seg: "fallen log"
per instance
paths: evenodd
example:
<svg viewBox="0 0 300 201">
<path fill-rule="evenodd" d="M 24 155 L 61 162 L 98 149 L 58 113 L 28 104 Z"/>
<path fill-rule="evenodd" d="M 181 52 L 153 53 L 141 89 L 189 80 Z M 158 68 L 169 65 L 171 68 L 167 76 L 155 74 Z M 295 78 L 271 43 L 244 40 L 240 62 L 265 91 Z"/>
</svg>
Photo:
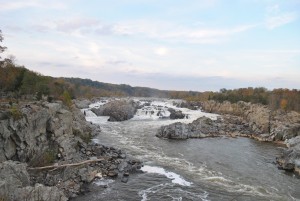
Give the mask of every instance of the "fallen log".
<svg viewBox="0 0 300 201">
<path fill-rule="evenodd" d="M 106 159 L 107 158 L 98 158 L 100 159 L 88 160 L 77 163 L 63 164 L 59 165 L 57 164 L 48 166 L 38 167 L 28 167 L 28 170 L 41 170 L 54 168 L 56 169 L 65 167 L 78 166 L 85 164 L 96 162 L 102 161 Z"/>
</svg>

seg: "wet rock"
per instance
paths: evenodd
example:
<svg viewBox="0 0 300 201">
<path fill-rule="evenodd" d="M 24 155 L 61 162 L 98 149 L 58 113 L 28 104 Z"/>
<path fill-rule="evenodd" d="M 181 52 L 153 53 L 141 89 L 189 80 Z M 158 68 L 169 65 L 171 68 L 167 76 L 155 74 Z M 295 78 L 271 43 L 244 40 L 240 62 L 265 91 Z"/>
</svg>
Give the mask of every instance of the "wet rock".
<svg viewBox="0 0 300 201">
<path fill-rule="evenodd" d="M 112 177 L 117 177 L 118 175 L 119 174 L 115 171 L 109 171 L 107 175 L 107 176 Z"/>
<path fill-rule="evenodd" d="M 136 107 L 135 109 L 134 104 L 132 101 L 128 101 L 118 100 L 117 101 L 113 101 L 108 103 L 97 109 L 92 109 L 93 112 L 98 116 L 108 116 L 111 117 L 107 120 L 110 121 L 124 121 L 132 118 L 134 115 L 136 111 Z"/>
<path fill-rule="evenodd" d="M 122 177 L 121 180 L 121 182 L 126 183 L 128 182 L 128 177 L 126 176 L 127 177 Z"/>
<path fill-rule="evenodd" d="M 157 137 L 173 139 L 181 139 L 196 138 L 215 137 L 223 135 L 234 136 L 253 133 L 252 129 L 246 124 L 242 122 L 244 121 L 240 118 L 228 115 L 221 118 L 216 119 L 218 120 L 213 120 L 207 117 L 201 117 L 189 124 L 179 123 L 175 123 L 167 126 L 163 126 L 158 130 L 156 135 Z"/>
<path fill-rule="evenodd" d="M 189 133 L 188 126 L 185 124 L 179 122 L 166 126 L 162 126 L 158 131 L 156 135 L 156 136 L 161 138 L 178 139 L 188 139 L 189 137 Z"/>
<path fill-rule="evenodd" d="M 172 109 L 174 108 L 169 108 L 168 110 L 170 113 L 170 119 L 184 119 L 186 115 L 181 112 L 183 111 Z"/>
</svg>

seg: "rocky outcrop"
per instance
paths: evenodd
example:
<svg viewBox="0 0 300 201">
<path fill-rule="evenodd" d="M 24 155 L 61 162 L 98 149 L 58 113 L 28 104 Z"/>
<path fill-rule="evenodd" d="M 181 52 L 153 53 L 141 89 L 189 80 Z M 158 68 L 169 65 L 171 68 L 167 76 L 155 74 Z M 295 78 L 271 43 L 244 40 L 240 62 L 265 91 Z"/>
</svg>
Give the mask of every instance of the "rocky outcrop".
<svg viewBox="0 0 300 201">
<path fill-rule="evenodd" d="M 161 127 L 157 132 L 156 136 L 158 137 L 172 139 L 181 139 L 196 138 L 215 137 L 225 135 L 229 135 L 233 136 L 240 135 L 251 135 L 253 132 L 247 123 L 243 122 L 241 118 L 231 116 L 227 115 L 222 118 L 218 118 L 217 120 L 213 120 L 207 117 L 201 117 L 189 124 L 180 123 L 176 123 L 169 125 Z"/>
<path fill-rule="evenodd" d="M 168 110 L 170 113 L 170 119 L 182 119 L 186 118 L 186 115 L 181 112 L 183 111 L 172 109 L 174 108 L 168 108 Z"/>
<path fill-rule="evenodd" d="M 192 101 L 182 101 L 178 103 L 174 103 L 174 105 L 176 105 L 178 107 L 183 108 L 187 108 L 192 110 L 196 110 L 200 109 L 202 104 L 200 103 L 202 102 Z"/>
<path fill-rule="evenodd" d="M 118 100 L 107 103 L 99 108 L 93 108 L 92 111 L 98 116 L 108 116 L 111 117 L 107 120 L 110 121 L 124 121 L 133 118 L 133 117 L 136 112 L 136 106 L 133 101 Z"/>
<path fill-rule="evenodd" d="M 0 198 L 7 200 L 33 200 L 31 201 L 40 200 L 55 201 L 59 200 L 62 201 L 66 201 L 67 199 L 63 193 L 58 188 L 54 186 L 50 187 L 47 187 L 43 185 L 38 183 L 33 186 L 30 186 L 30 176 L 27 170 L 27 166 L 25 163 L 21 163 L 16 161 L 6 161 L 0 164 Z"/>
<path fill-rule="evenodd" d="M 232 103 L 225 101 L 221 103 L 214 101 L 207 101 L 202 103 L 202 109 L 207 112 L 211 112 L 219 114 L 229 114 L 241 117 L 248 122 L 251 128 L 257 136 L 253 136 L 262 141 L 286 140 L 294 137 L 300 135 L 300 114 L 294 111 L 288 112 L 282 110 L 272 111 L 265 106 L 258 104 L 253 104 L 244 102 Z"/>
<path fill-rule="evenodd" d="M 2 150 L 0 153 L 0 162 L 6 160 L 17 160 L 23 162 L 29 162 L 45 152 L 50 151 L 56 154 L 60 151 L 62 156 L 68 157 L 72 158 L 71 153 L 77 151 L 68 147 L 66 141 L 75 140 L 83 140 L 80 138 L 87 138 L 97 133 L 100 129 L 95 125 L 90 125 L 90 123 L 86 122 L 83 114 L 76 108 L 72 108 L 72 110 L 68 110 L 62 107 L 64 106 L 60 102 L 54 103 L 46 103 L 34 104 L 29 104 L 22 106 L 22 104 L 18 110 L 23 115 L 17 120 L 11 117 L 0 121 L 0 149 Z"/>
<path fill-rule="evenodd" d="M 161 138 L 176 139 L 187 139 L 190 137 L 190 133 L 189 130 L 188 125 L 178 122 L 177 122 L 167 126 L 162 126 L 157 132 L 156 136 Z"/>
<path fill-rule="evenodd" d="M 256 134 L 270 133 L 270 118 L 271 111 L 265 106 L 258 104 L 253 104 L 240 101 L 241 102 L 235 103 L 231 103 L 227 101 L 222 102 L 222 103 L 214 101 L 210 100 L 212 101 L 206 101 L 201 103 L 202 107 L 203 110 L 207 112 L 221 114 L 227 114 L 234 115 L 242 117 L 247 121 L 248 121 L 251 127 Z"/>
<path fill-rule="evenodd" d="M 124 173 L 128 176 L 129 172 L 133 172 L 141 167 L 141 163 L 128 157 L 121 151 L 111 147 L 107 147 L 97 144 L 91 142 L 91 137 L 100 132 L 100 127 L 86 121 L 83 113 L 76 107 L 67 108 L 60 102 L 51 103 L 45 102 L 20 104 L 12 109 L 9 108 L 6 113 L 0 121 L 0 198 L 7 198 L 7 200 L 67 200 L 67 198 L 74 197 L 83 192 L 84 186 L 96 179 L 102 177 L 122 177 Z M 80 166 L 67 166 L 59 169 L 59 165 L 66 165 L 79 163 L 89 161 Z M 42 170 L 37 170 L 34 168 L 53 164 L 53 168 Z"/>
<path fill-rule="evenodd" d="M 276 158 L 277 163 L 281 169 L 283 169 L 289 171 L 293 171 L 299 175 L 300 175 L 300 136 L 295 137 L 287 141 L 288 150 L 284 150 L 284 151 L 280 157 Z"/>
<path fill-rule="evenodd" d="M 248 122 L 253 134 L 248 136 L 260 141 L 285 141 L 289 148 L 283 152 L 281 156 L 277 158 L 277 163 L 279 166 L 281 168 L 288 171 L 293 171 L 300 174 L 300 115 L 298 112 L 292 111 L 289 112 L 281 110 L 272 111 L 265 106 L 258 104 L 244 103 L 246 102 L 231 103 L 227 101 L 221 103 L 214 101 L 207 101 L 202 103 L 202 108 L 204 111 L 217 113 L 220 114 L 229 114 L 241 117 L 243 121 Z"/>
<path fill-rule="evenodd" d="M 90 107 L 89 106 L 92 102 L 91 101 L 86 99 L 81 99 L 83 100 L 73 100 L 73 101 L 77 108 L 82 109 Z"/>
</svg>

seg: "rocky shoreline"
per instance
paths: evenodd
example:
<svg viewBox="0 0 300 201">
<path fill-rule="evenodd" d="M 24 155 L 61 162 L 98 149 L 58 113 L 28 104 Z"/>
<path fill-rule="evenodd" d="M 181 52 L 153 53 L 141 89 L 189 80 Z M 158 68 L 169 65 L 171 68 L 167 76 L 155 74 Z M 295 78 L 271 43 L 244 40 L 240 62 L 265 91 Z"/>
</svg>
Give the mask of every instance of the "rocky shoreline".
<svg viewBox="0 0 300 201">
<path fill-rule="evenodd" d="M 63 201 L 76 196 L 87 191 L 87 187 L 92 181 L 103 178 L 118 178 L 123 182 L 127 182 L 130 174 L 138 172 L 142 165 L 139 161 L 133 159 L 125 153 L 120 150 L 114 148 L 91 142 L 91 138 L 96 135 L 101 131 L 99 126 L 87 122 L 82 112 L 74 105 L 70 108 L 65 107 L 61 102 L 48 103 L 48 102 L 17 103 L 12 107 L 8 105 L 2 105 L 0 116 L 0 200 L 6 201 L 11 200 L 42 200 L 53 201 L 59 200 Z M 83 107 L 90 103 L 87 102 Z"/>
<path fill-rule="evenodd" d="M 253 104 L 244 102 L 232 103 L 225 101 L 221 103 L 214 101 L 206 101 L 199 103 L 182 103 L 181 106 L 196 109 L 198 105 L 205 112 L 220 114 L 221 116 L 216 119 L 218 120 L 212 120 L 206 117 L 202 117 L 189 124 L 176 123 L 166 126 L 162 126 L 157 132 L 156 136 L 161 138 L 176 139 L 215 137 L 224 136 L 235 137 L 239 136 L 252 138 L 259 141 L 268 142 L 275 142 L 279 144 L 285 144 L 289 148 L 283 152 L 282 156 L 275 158 L 279 168 L 296 173 L 300 175 L 300 114 L 294 111 L 288 112 L 282 110 L 272 111 L 265 106 L 257 104 Z"/>
</svg>

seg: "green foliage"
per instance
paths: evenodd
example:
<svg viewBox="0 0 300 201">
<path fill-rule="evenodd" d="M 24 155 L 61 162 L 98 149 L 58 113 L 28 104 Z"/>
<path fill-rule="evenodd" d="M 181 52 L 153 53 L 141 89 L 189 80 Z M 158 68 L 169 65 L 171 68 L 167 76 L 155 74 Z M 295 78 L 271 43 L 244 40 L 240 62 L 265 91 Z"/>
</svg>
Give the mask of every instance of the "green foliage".
<svg viewBox="0 0 300 201">
<path fill-rule="evenodd" d="M 68 91 L 64 91 L 62 97 L 63 102 L 66 106 L 71 107 L 72 103 L 71 97 Z"/>
<path fill-rule="evenodd" d="M 11 106 L 13 107 L 9 110 L 11 115 L 12 116 L 14 120 L 18 120 L 22 118 L 23 116 L 23 115 L 19 108 L 15 106 Z"/>
</svg>

